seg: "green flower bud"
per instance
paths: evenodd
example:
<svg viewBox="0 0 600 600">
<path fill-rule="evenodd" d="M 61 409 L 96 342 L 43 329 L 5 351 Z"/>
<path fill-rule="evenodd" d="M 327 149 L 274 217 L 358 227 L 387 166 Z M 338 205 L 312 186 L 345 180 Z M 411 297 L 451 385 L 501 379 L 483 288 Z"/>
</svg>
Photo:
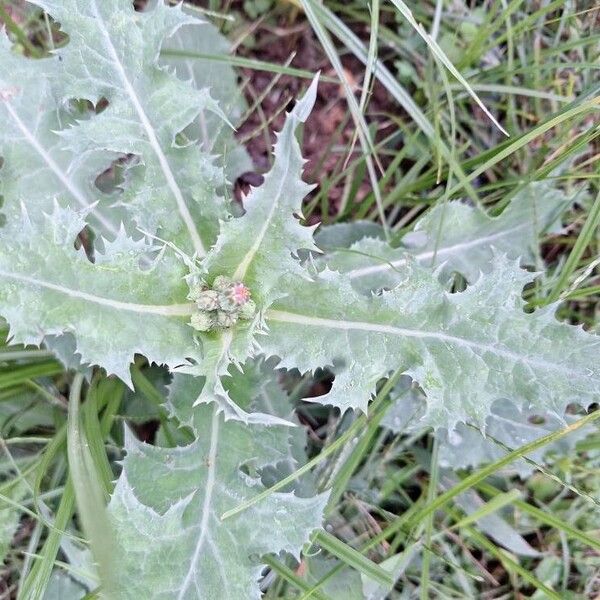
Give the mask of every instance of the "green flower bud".
<svg viewBox="0 0 600 600">
<path fill-rule="evenodd" d="M 199 284 L 195 284 L 190 287 L 190 291 L 187 298 L 193 302 L 197 301 L 200 296 L 208 289 L 205 285 Z"/>
<path fill-rule="evenodd" d="M 213 317 L 209 313 L 203 312 L 198 312 L 200 313 L 195 313 L 191 316 L 190 325 L 198 331 L 204 331 L 202 332 L 210 331 L 214 326 L 215 322 Z"/>
<path fill-rule="evenodd" d="M 224 328 L 228 328 L 232 326 L 236 323 L 238 319 L 238 315 L 235 313 L 231 313 L 219 310 L 216 313 L 215 324 L 217 327 Z"/>
<path fill-rule="evenodd" d="M 220 291 L 224 291 L 228 289 L 233 285 L 233 281 L 229 277 L 225 276 L 217 276 L 214 281 L 212 287 L 215 290 Z"/>
<path fill-rule="evenodd" d="M 218 308 L 225 312 L 231 313 L 236 312 L 239 308 L 239 306 L 234 300 L 228 292 L 219 292 L 218 301 Z"/>
<path fill-rule="evenodd" d="M 201 292 L 196 300 L 196 304 L 198 308 L 202 311 L 210 311 L 215 310 L 219 308 L 219 293 L 213 290 L 205 290 Z"/>
<path fill-rule="evenodd" d="M 238 314 L 240 319 L 249 320 L 253 318 L 256 312 L 256 305 L 254 301 L 250 299 L 243 305 L 241 307 Z"/>
</svg>

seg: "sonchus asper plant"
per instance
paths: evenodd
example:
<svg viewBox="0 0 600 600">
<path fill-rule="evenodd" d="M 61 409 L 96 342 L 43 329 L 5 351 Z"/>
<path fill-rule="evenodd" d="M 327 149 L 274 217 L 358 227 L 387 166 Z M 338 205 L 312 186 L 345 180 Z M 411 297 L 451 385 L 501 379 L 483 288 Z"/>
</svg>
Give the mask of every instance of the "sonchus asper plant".
<svg viewBox="0 0 600 600">
<path fill-rule="evenodd" d="M 226 118 L 207 87 L 198 89 L 158 62 L 161 47 L 179 28 L 199 23 L 180 9 L 155 2 L 141 14 L 126 0 L 35 0 L 66 32 L 69 42 L 41 61 L 14 54 L 6 34 L 0 36 L 1 192 L 6 223 L 0 230 L 0 312 L 9 323 L 12 341 L 38 345 L 57 336 L 74 335 L 78 357 L 131 384 L 129 367 L 137 353 L 174 373 L 169 405 L 172 415 L 193 431 L 195 442 L 178 448 L 149 447 L 127 434 L 126 457 L 108 509 L 117 539 L 119 559 L 113 563 L 118 598 L 258 598 L 262 555 L 284 551 L 296 554 L 321 523 L 327 496 L 277 493 L 224 521 L 221 516 L 262 490 L 258 470 L 290 457 L 289 443 L 294 424 L 282 413 L 242 400 L 228 389 L 227 380 L 255 357 L 277 357 L 279 367 L 309 371 L 329 366 L 336 375 L 330 392 L 312 401 L 364 412 L 379 380 L 400 369 L 418 383 L 426 397 L 419 424 L 451 430 L 462 421 L 484 426 L 495 402 L 506 398 L 519 407 L 562 416 L 571 401 L 588 406 L 599 394 L 598 338 L 555 319 L 555 304 L 526 314 L 521 294 L 536 275 L 519 267 L 537 244 L 537 230 L 523 229 L 521 216 L 532 208 L 523 196 L 496 219 L 461 204 L 450 204 L 444 217 L 460 224 L 460 233 L 439 232 L 440 212 L 432 211 L 416 228 L 423 235 L 394 248 L 375 236 L 354 240 L 349 251 L 339 248 L 322 256 L 312 228 L 301 224 L 302 200 L 312 188 L 302 180 L 303 161 L 295 134 L 310 114 L 317 92 L 316 79 L 290 112 L 275 144 L 273 165 L 262 184 L 244 199 L 245 214 L 234 218 L 222 193 L 227 179 L 210 151 L 184 133 L 202 113 Z M 565 202 L 551 194 L 538 201 L 536 226 L 554 227 Z M 123 180 L 118 189 L 102 192 L 95 183 L 99 175 L 125 156 Z M 461 271 L 470 285 L 461 293 L 448 293 L 447 276 Z M 85 226 L 94 232 L 94 247 L 86 252 L 74 244 Z M 82 102 L 96 108 L 81 113 Z M 440 267 L 430 267 L 437 255 Z"/>
</svg>

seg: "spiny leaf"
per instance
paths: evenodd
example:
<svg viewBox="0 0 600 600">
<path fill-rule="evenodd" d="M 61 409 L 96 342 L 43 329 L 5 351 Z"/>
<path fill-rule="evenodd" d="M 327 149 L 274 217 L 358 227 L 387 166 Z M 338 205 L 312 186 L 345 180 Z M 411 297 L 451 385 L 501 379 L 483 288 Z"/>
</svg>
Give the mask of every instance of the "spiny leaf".
<svg viewBox="0 0 600 600">
<path fill-rule="evenodd" d="M 199 402 L 215 401 L 231 410 L 232 405 L 220 381 L 232 362 L 240 364 L 257 351 L 282 358 L 281 366 L 309 371 L 322 367 L 334 367 L 336 378 L 330 393 L 314 400 L 339 407 L 365 409 L 378 380 L 401 366 L 424 390 L 428 398 L 424 424 L 452 429 L 458 422 L 468 421 L 482 427 L 494 401 L 508 397 L 520 406 L 530 406 L 562 416 L 569 401 L 590 404 L 600 390 L 600 374 L 592 356 L 600 341 L 580 330 L 555 321 L 555 306 L 526 315 L 521 295 L 524 288 L 534 277 L 518 267 L 519 258 L 512 260 L 494 250 L 491 241 L 500 241 L 512 248 L 516 234 L 528 261 L 536 254 L 532 246 L 538 234 L 523 235 L 522 227 L 530 231 L 530 220 L 523 227 L 524 200 L 510 206 L 501 217 L 493 218 L 462 205 L 454 205 L 452 216 L 458 220 L 444 242 L 449 263 L 472 277 L 471 262 L 488 268 L 464 293 L 450 295 L 439 280 L 440 273 L 420 266 L 402 250 L 401 280 L 395 269 L 390 291 L 368 298 L 354 291 L 349 273 L 337 273 L 326 268 L 319 273 L 295 260 L 294 249 L 309 247 L 306 230 L 295 224 L 289 231 L 293 206 L 280 202 L 278 194 L 270 206 L 262 187 L 256 194 L 264 202 L 251 204 L 246 215 L 224 224 L 219 239 L 203 265 L 211 277 L 224 274 L 243 281 L 251 289 L 264 319 L 240 325 L 204 339 L 205 361 L 187 371 L 207 378 Z M 568 202 L 555 193 L 542 212 L 544 228 L 551 228 Z M 442 216 L 434 211 L 423 226 L 430 247 Z M 384 242 L 365 239 L 352 246 L 357 255 L 371 254 L 373 242 L 386 254 Z M 478 236 L 468 253 L 457 241 L 476 232 Z M 283 132 L 293 131 L 298 119 L 291 112 Z M 298 183 L 301 164 L 297 153 L 297 174 L 291 178 Z M 276 164 L 287 164 L 276 150 Z M 568 356 L 558 349 L 563 345 L 570 349 Z M 293 202 L 300 205 L 300 190 Z M 566 377 L 574 377 L 575 384 L 567 383 Z"/>
<path fill-rule="evenodd" d="M 184 325 L 182 316 L 191 310 L 184 304 L 180 270 L 161 280 L 161 287 L 174 286 L 167 295 L 177 300 L 163 310 L 180 318 L 176 344 L 166 349 L 128 345 L 115 360 L 90 348 L 84 359 L 97 361 L 111 371 L 124 374 L 133 349 L 172 366 L 188 357 L 195 359 L 184 371 L 204 378 L 205 384 L 197 402 L 218 402 L 225 415 L 251 421 L 263 421 L 264 415 L 251 416 L 231 401 L 221 381 L 232 364 L 242 365 L 248 357 L 261 351 L 282 358 L 282 365 L 306 370 L 335 365 L 337 376 L 331 393 L 319 400 L 343 408 L 365 408 L 378 379 L 401 366 L 423 387 L 428 397 L 427 423 L 451 427 L 462 419 L 483 425 L 492 403 L 505 393 L 519 405 L 529 404 L 562 414 L 568 401 L 590 402 L 598 389 L 598 374 L 589 354 L 597 346 L 597 339 L 555 321 L 552 307 L 526 316 L 520 296 L 530 276 L 502 257 L 490 258 L 489 238 L 485 253 L 492 270 L 463 293 L 449 296 L 432 271 L 405 264 L 401 282 L 390 292 L 370 299 L 359 295 L 351 288 L 347 274 L 336 274 L 327 270 L 315 275 L 294 256 L 300 248 L 314 250 L 310 228 L 302 227 L 295 218 L 308 187 L 301 179 L 302 160 L 293 132 L 306 118 L 314 100 L 317 82 L 289 115 L 276 147 L 274 169 L 267 175 L 265 185 L 251 194 L 243 217 L 223 223 L 217 243 L 190 280 L 203 278 L 210 284 L 218 274 L 241 280 L 251 291 L 260 311 L 254 320 L 201 336 L 201 355 L 195 354 L 191 333 Z M 61 324 L 57 320 L 40 328 L 41 314 L 36 323 L 37 341 L 44 334 L 70 329 L 70 316 L 64 313 Z M 133 100 L 125 83 L 112 90 L 115 106 Z M 92 9 L 101 43 L 106 46 L 107 27 L 95 4 Z M 164 8 L 139 18 L 145 23 L 167 16 Z M 578 373 L 577 386 L 565 386 L 565 375 Z M 570 356 L 560 357 L 556 348 L 562 343 L 570 346 Z M 475 218 L 477 226 L 493 221 L 481 214 Z M 354 246 L 359 253 L 368 240 Z M 114 71 L 121 63 L 107 62 Z"/>
<path fill-rule="evenodd" d="M 144 241 L 134 242 L 122 233 L 112 242 L 105 242 L 105 253 L 96 255 L 96 264 L 89 262 L 82 248 L 77 252 L 73 246 L 76 236 L 85 224 L 85 215 L 56 206 L 54 212 L 33 223 L 24 212 L 22 223 L 9 223 L 0 230 L 0 272 L 3 282 L 0 292 L 0 307 L 10 325 L 10 335 L 15 342 L 39 345 L 46 335 L 59 335 L 66 332 L 74 333 L 77 341 L 76 352 L 80 354 L 83 361 L 100 365 L 129 383 L 129 364 L 136 353 L 144 354 L 149 360 L 175 367 L 189 357 L 197 357 L 199 352 L 188 324 L 190 309 L 186 301 L 187 287 L 183 279 L 185 268 L 177 259 L 163 254 L 145 270 L 140 270 L 139 263 L 153 248 Z"/>
<path fill-rule="evenodd" d="M 528 314 L 523 311 L 522 289 L 533 277 L 503 255 L 495 255 L 490 270 L 462 293 L 449 294 L 431 271 L 414 264 L 406 265 L 404 283 L 381 295 L 365 298 L 354 291 L 344 276 L 327 270 L 315 275 L 313 282 L 288 281 L 288 297 L 275 302 L 264 314 L 269 334 L 259 340 L 263 353 L 282 357 L 281 367 L 297 367 L 304 371 L 335 364 L 336 379 L 330 392 L 317 400 L 345 409 L 357 407 L 364 410 L 379 378 L 400 366 L 422 387 L 427 397 L 427 410 L 422 423 L 436 427 L 453 428 L 458 421 L 470 421 L 482 426 L 495 400 L 508 397 L 520 406 L 531 406 L 561 415 L 570 401 L 586 405 L 594 401 L 600 391 L 600 375 L 596 358 L 600 340 L 578 328 L 560 323 L 555 318 L 556 305 Z"/>
<path fill-rule="evenodd" d="M 218 219 L 226 216 L 224 204 L 214 191 L 224 184 L 222 173 L 196 145 L 177 146 L 175 137 L 205 109 L 222 114 L 206 89 L 197 90 L 158 66 L 158 56 L 163 39 L 184 25 L 198 22 L 177 7 L 168 7 L 161 2 L 155 3 L 151 11 L 136 13 L 131 2 L 124 0 L 35 0 L 37 4 L 58 20 L 69 37 L 69 43 L 57 51 L 55 65 L 61 85 L 60 92 L 63 99 L 87 99 L 95 105 L 102 100 L 109 102 L 107 108 L 92 118 L 80 121 L 77 126 L 61 133 L 65 148 L 77 155 L 106 151 L 110 153 L 132 154 L 138 157 L 138 165 L 128 173 L 128 185 L 123 201 L 140 227 L 153 233 L 158 231 L 185 251 L 203 256 L 217 234 Z M 173 110 L 174 98 L 178 106 Z"/>
<path fill-rule="evenodd" d="M 304 163 L 295 134 L 299 124 L 305 122 L 315 102 L 318 78 L 315 78 L 305 95 L 288 115 L 284 127 L 278 135 L 274 150 L 274 165 L 266 175 L 262 186 L 251 191 L 244 201 L 245 214 L 242 218 L 234 219 L 222 224 L 217 243 L 203 263 L 203 268 L 213 278 L 221 274 L 243 282 L 252 292 L 252 297 L 259 306 L 267 306 L 277 297 L 284 293 L 279 284 L 282 276 L 292 274 L 302 277 L 305 273 L 296 257 L 299 249 L 317 250 L 312 238 L 313 227 L 302 227 L 297 221 L 302 214 L 301 207 L 303 198 L 313 188 L 302 181 L 301 176 Z"/>
<path fill-rule="evenodd" d="M 501 399 L 492 404 L 490 412 L 485 421 L 485 427 L 481 428 L 471 422 L 459 423 L 453 432 L 442 428 L 434 433 L 439 437 L 439 454 L 441 466 L 454 469 L 475 467 L 495 461 L 510 451 L 550 433 L 563 428 L 576 420 L 575 416 L 567 414 L 552 414 L 541 407 L 519 407 L 509 400 Z M 425 429 L 422 419 L 426 411 L 426 398 L 422 391 L 407 376 L 402 378 L 396 389 L 401 394 L 387 412 L 382 421 L 382 425 L 397 433 L 413 433 Z M 556 442 L 537 449 L 526 457 L 537 463 L 543 462 L 544 456 L 550 452 L 565 455 L 572 451 L 578 441 L 591 433 L 591 427 L 583 427 Z M 534 469 L 532 463 L 525 460 L 515 461 L 511 466 L 521 478 L 527 477 Z"/>
<path fill-rule="evenodd" d="M 262 470 L 262 479 L 268 485 L 276 482 L 294 471 L 296 463 L 305 463 L 307 459 L 305 450 L 306 444 L 306 435 L 303 427 L 291 427 L 299 424 L 288 395 L 279 382 L 282 373 L 274 369 L 277 359 L 265 360 L 261 358 L 246 361 L 240 368 L 231 367 L 229 373 L 223 379 L 223 387 L 228 396 L 236 400 L 230 400 L 237 410 L 243 413 L 246 419 L 262 424 L 283 424 L 289 427 L 289 438 L 288 455 L 286 459 L 279 459 L 276 465 L 268 466 Z M 178 420 L 193 429 L 196 407 L 180 402 L 176 407 L 171 406 L 171 413 L 177 416 Z M 310 474 L 302 478 L 296 490 L 301 490 L 303 495 L 313 495 L 316 488 Z M 198 383 L 198 394 L 202 384 Z"/>
<path fill-rule="evenodd" d="M 427 267 L 442 266 L 441 274 L 446 278 L 453 272 L 458 272 L 471 282 L 476 280 L 492 259 L 494 249 L 505 253 L 511 258 L 520 258 L 523 265 L 533 265 L 538 254 L 539 236 L 542 232 L 555 230 L 558 219 L 574 198 L 565 198 L 563 192 L 547 182 L 533 182 L 516 195 L 505 210 L 498 217 L 490 217 L 481 209 L 458 202 L 438 204 L 416 223 L 414 230 L 403 238 L 401 247 L 393 248 L 377 237 L 366 238 L 352 243 L 347 250 L 333 251 L 324 261 L 332 269 L 345 273 L 356 289 L 368 292 L 375 289 L 391 288 L 402 282 L 405 276 L 403 267 L 412 259 Z M 326 236 L 325 243 L 331 245 Z"/>
<path fill-rule="evenodd" d="M 75 123 L 76 110 L 68 111 L 66 105 L 56 98 L 57 79 L 54 72 L 55 59 L 31 60 L 11 51 L 11 44 L 4 32 L 0 32 L 0 117 L 2 121 L 0 132 L 0 155 L 4 159 L 0 172 L 0 195 L 4 200 L 3 211 L 8 219 L 19 218 L 21 201 L 32 207 L 32 219 L 39 213 L 51 211 L 54 200 L 59 199 L 62 204 L 81 209 L 88 208 L 103 197 L 100 191 L 94 184 L 96 177 L 111 164 L 117 154 L 91 152 L 81 156 L 64 147 L 60 132 Z M 92 214 L 92 222 L 102 233 L 114 235 L 118 232 L 118 221 L 105 211 L 97 209 Z"/>
<path fill-rule="evenodd" d="M 254 339 L 258 317 L 250 323 L 239 322 L 234 329 L 227 329 L 198 335 L 201 339 L 201 353 L 202 360 L 195 364 L 179 367 L 179 372 L 201 377 L 204 384 L 198 391 L 198 395 L 193 404 L 195 406 L 204 403 L 217 403 L 227 418 L 236 418 L 246 422 L 265 423 L 281 422 L 278 418 L 260 413 L 249 413 L 232 400 L 221 379 L 230 373 L 230 368 L 240 368 L 247 358 L 256 354 L 258 349 Z"/>
<path fill-rule="evenodd" d="M 123 582 L 119 598 L 214 598 L 220 596 L 233 599 L 261 598 L 257 582 L 261 572 L 260 557 L 266 553 L 285 551 L 296 554 L 311 532 L 320 525 L 327 495 L 301 499 L 292 493 L 274 494 L 250 513 L 224 522 L 220 520 L 221 513 L 262 488 L 257 470 L 289 458 L 288 439 L 289 427 L 248 426 L 237 421 L 224 421 L 214 408 L 202 405 L 193 411 L 192 424 L 198 439 L 189 446 L 177 448 L 157 448 L 138 442 L 131 435 L 127 436 L 124 468 L 109 507 L 123 553 L 119 558 L 117 578 Z M 186 421 L 190 405 L 199 392 L 199 379 L 178 375 L 174 381 L 170 402 L 174 414 L 179 416 L 179 406 L 184 410 L 180 420 Z"/>
<path fill-rule="evenodd" d="M 316 77 L 306 95 L 289 114 L 275 146 L 275 161 L 262 186 L 253 190 L 243 203 L 247 213 L 242 217 L 223 223 L 217 242 L 202 264 L 202 269 L 209 274 L 209 281 L 220 275 L 226 275 L 237 281 L 242 281 L 251 290 L 252 298 L 258 305 L 266 307 L 277 297 L 286 294 L 281 278 L 290 274 L 306 278 L 305 272 L 295 255 L 299 249 L 316 249 L 312 240 L 312 229 L 298 224 L 296 215 L 301 213 L 302 198 L 311 188 L 300 179 L 303 161 L 295 134 L 298 125 L 306 120 L 315 100 L 317 81 Z M 234 406 L 223 387 L 220 378 L 225 375 L 231 362 L 240 364 L 257 351 L 255 336 L 260 330 L 260 319 L 258 315 L 252 322 L 238 324 L 235 330 L 227 330 L 203 336 L 203 362 L 185 372 L 206 377 L 206 383 L 197 402 L 219 402 L 228 415 L 249 420 L 248 416 Z"/>
<path fill-rule="evenodd" d="M 177 75 L 184 81 L 191 81 L 197 90 L 208 88 L 231 124 L 237 125 L 246 107 L 242 92 L 238 85 L 236 71 L 225 63 L 195 58 L 194 54 L 209 54 L 215 56 L 227 56 L 231 44 L 212 23 L 206 22 L 199 28 L 197 24 L 181 26 L 171 37 L 167 38 L 162 48 L 160 64 L 174 68 Z M 220 116 L 211 111 L 202 111 L 196 120 L 183 131 L 188 140 L 198 140 L 204 151 L 217 155 L 218 164 L 224 167 L 228 179 L 232 181 L 245 172 L 253 170 L 252 162 L 246 150 L 238 144 L 233 135 L 233 131 Z M 194 14 L 191 9 L 186 9 L 184 4 L 184 12 Z M 192 54 L 191 58 L 185 54 Z"/>
<path fill-rule="evenodd" d="M 349 248 L 353 244 L 367 237 L 374 238 L 384 239 L 384 235 L 383 228 L 378 224 L 371 221 L 357 220 L 358 221 L 341 222 L 328 225 L 321 225 L 315 232 L 314 240 L 317 246 L 326 253 L 332 253 L 336 250 Z"/>
<path fill-rule="evenodd" d="M 442 444 L 440 448 L 440 459 L 443 465 L 454 469 L 474 467 L 493 462 L 503 456 L 508 452 L 573 423 L 577 417 L 568 414 L 561 417 L 546 413 L 540 414 L 540 409 L 520 409 L 515 407 L 513 403 L 506 401 L 499 401 L 492 407 L 492 411 L 486 422 L 486 429 L 481 432 L 474 428 L 464 424 L 459 425 L 455 432 L 442 434 Z M 544 456 L 551 452 L 564 456 L 572 452 L 577 442 L 589 435 L 592 430 L 590 427 L 583 427 L 575 432 L 531 453 L 525 457 L 536 463 L 543 463 Z M 511 466 L 522 479 L 527 478 L 535 469 L 531 462 L 519 460 Z"/>
</svg>

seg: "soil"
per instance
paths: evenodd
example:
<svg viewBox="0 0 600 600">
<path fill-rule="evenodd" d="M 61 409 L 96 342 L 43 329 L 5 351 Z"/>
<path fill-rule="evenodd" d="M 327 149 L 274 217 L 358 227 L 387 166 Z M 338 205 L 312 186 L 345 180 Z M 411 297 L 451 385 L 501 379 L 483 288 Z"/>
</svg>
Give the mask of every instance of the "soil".
<svg viewBox="0 0 600 600">
<path fill-rule="evenodd" d="M 239 127 L 237 135 L 251 155 L 256 171 L 242 176 L 236 186 L 237 190 L 248 191 L 248 186 L 260 184 L 260 176 L 269 169 L 274 132 L 282 128 L 286 112 L 307 87 L 309 80 L 296 77 L 243 68 L 238 70 L 248 104 L 254 106 L 258 97 L 261 103 Z M 302 151 L 307 161 L 304 178 L 309 183 L 322 182 L 341 170 L 348 156 L 344 153 L 351 146 L 356 129 L 347 108 L 344 92 L 341 85 L 322 81 L 319 86 L 316 105 L 304 128 Z M 296 19 L 292 8 L 269 16 L 268 20 L 257 20 L 252 27 L 252 44 L 241 43 L 236 50 L 236 55 L 280 65 L 288 63 L 291 67 L 336 78 L 336 74 L 309 24 L 303 19 Z M 392 132 L 392 125 L 386 114 L 398 113 L 398 107 L 380 83 L 376 82 L 370 91 L 367 112 L 369 124 L 375 128 L 375 142 Z M 358 98 L 365 66 L 352 56 L 341 56 L 347 78 L 356 89 Z M 342 197 L 344 183 L 343 179 L 327 190 L 329 214 L 336 214 Z M 356 198 L 358 203 L 372 188 L 366 178 L 360 185 Z M 243 2 L 231 2 L 231 9 L 243 14 Z M 354 156 L 362 151 L 358 141 L 354 146 Z M 320 220 L 317 212 L 308 220 L 315 222 Z M 357 31 L 359 35 L 368 41 L 368 33 Z M 207 2 L 195 1 L 196 6 L 204 6 Z M 241 29 L 251 28 L 251 19 Z"/>
</svg>

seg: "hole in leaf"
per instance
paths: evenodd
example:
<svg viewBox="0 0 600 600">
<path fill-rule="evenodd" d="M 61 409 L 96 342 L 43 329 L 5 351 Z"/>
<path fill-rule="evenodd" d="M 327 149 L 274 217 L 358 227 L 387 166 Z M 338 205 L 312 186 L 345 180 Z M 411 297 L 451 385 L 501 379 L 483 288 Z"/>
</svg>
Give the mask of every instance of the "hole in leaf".
<svg viewBox="0 0 600 600">
<path fill-rule="evenodd" d="M 12 50 L 16 53 L 30 59 L 38 59 L 51 56 L 51 51 L 68 43 L 69 37 L 65 32 L 61 30 L 60 24 L 49 15 L 25 2 L 7 4 L 3 2 L 6 23 L 9 37 L 13 43 Z"/>
<path fill-rule="evenodd" d="M 106 194 L 121 194 L 127 177 L 126 172 L 131 169 L 131 175 L 135 176 L 135 170 L 141 167 L 141 162 L 138 156 L 130 154 L 119 158 L 112 162 L 110 166 L 97 177 L 95 181 L 95 186 L 102 192 Z"/>
<path fill-rule="evenodd" d="M 524 303 L 523 311 L 528 314 L 534 313 L 535 311 L 543 309 L 543 303 L 539 301 L 544 299 L 544 293 L 540 293 L 540 288 L 537 286 L 535 281 L 526 284 L 521 293 L 521 297 Z M 523 267 L 523 270 L 532 271 L 533 269 Z"/>
<path fill-rule="evenodd" d="M 240 186 L 246 186 L 244 189 L 245 193 L 249 193 L 251 187 L 260 187 L 264 182 L 264 175 L 251 171 L 242 174 L 238 177 L 238 181 Z"/>
<path fill-rule="evenodd" d="M 255 465 L 251 460 L 241 464 L 239 468 L 240 472 L 249 477 L 255 479 L 259 477 L 259 473 Z"/>
<path fill-rule="evenodd" d="M 94 245 L 95 235 L 93 231 L 90 227 L 86 225 L 78 235 L 74 242 L 74 246 L 78 251 L 82 246 L 84 250 L 87 257 L 90 262 L 94 262 Z"/>
<path fill-rule="evenodd" d="M 251 171 L 238 176 L 234 184 L 233 196 L 236 202 L 241 206 L 244 198 L 251 192 L 252 188 L 260 187 L 264 181 L 264 176 Z"/>
<path fill-rule="evenodd" d="M 546 423 L 546 418 L 541 415 L 532 415 L 528 417 L 528 422 L 534 425 L 542 425 Z"/>
<path fill-rule="evenodd" d="M 50 15 L 46 15 L 43 11 L 40 15 L 40 21 L 41 25 L 40 32 L 41 37 L 40 42 L 45 48 L 50 49 L 62 47 L 68 44 L 70 36 L 61 29 L 61 24 L 53 19 Z"/>
<path fill-rule="evenodd" d="M 313 373 L 307 372 L 303 374 L 298 369 L 282 370 L 281 383 L 284 389 L 298 399 L 319 397 L 329 392 L 335 377 L 332 372 L 325 368 L 318 368 Z"/>
<path fill-rule="evenodd" d="M 189 365 L 193 366 L 197 366 L 199 363 L 195 358 L 191 357 L 185 357 L 185 366 L 189 366 Z"/>
<path fill-rule="evenodd" d="M 143 442 L 151 444 L 154 442 L 158 430 L 160 425 L 160 421 L 149 421 L 144 423 L 138 424 L 131 424 L 138 438 Z"/>
<path fill-rule="evenodd" d="M 67 103 L 67 110 L 72 117 L 78 120 L 86 120 L 100 114 L 108 107 L 109 103 L 105 97 L 101 97 L 98 101 L 95 106 L 90 100 L 86 99 L 72 98 Z"/>
<path fill-rule="evenodd" d="M 285 111 L 288 112 L 292 111 L 296 103 L 296 100 L 292 97 L 294 96 L 290 96 L 288 99 Z"/>
<path fill-rule="evenodd" d="M 447 288 L 450 293 L 452 294 L 464 292 L 468 286 L 468 281 L 460 274 L 455 271 L 452 275 Z"/>
</svg>

